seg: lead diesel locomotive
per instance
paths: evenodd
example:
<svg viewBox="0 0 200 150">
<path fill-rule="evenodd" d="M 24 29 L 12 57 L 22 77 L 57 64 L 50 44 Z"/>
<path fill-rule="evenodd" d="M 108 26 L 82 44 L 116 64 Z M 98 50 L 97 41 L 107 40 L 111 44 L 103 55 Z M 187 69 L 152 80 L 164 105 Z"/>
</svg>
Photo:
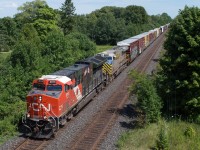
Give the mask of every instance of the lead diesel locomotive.
<svg viewBox="0 0 200 150">
<path fill-rule="evenodd" d="M 69 120 L 84 106 L 111 81 L 129 64 L 151 43 L 163 32 L 167 29 L 168 25 L 166 25 L 161 27 L 139 35 L 130 38 L 122 41 L 118 42 L 116 46 L 110 50 L 105 51 L 96 55 L 83 60 L 77 62 L 73 65 L 48 75 L 44 75 L 39 78 L 34 80 L 32 86 L 32 90 L 28 94 L 26 98 L 27 106 L 27 110 L 24 118 L 23 119 L 23 123 L 25 130 L 26 135 L 31 137 L 38 138 L 49 138 L 62 126 Z"/>
</svg>

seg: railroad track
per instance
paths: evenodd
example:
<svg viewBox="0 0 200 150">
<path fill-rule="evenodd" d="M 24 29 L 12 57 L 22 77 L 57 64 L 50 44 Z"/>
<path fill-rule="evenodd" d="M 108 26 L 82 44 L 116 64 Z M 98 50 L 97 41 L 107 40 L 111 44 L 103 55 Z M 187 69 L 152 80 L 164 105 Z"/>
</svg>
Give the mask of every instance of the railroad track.
<svg viewBox="0 0 200 150">
<path fill-rule="evenodd" d="M 80 131 L 79 133 L 70 144 L 66 149 L 75 150 L 73 149 L 85 150 L 94 149 L 101 144 L 102 141 L 109 130 L 113 125 L 114 122 L 118 116 L 118 109 L 124 104 L 128 97 L 127 88 L 128 82 L 128 78 L 121 87 L 119 91 L 118 91 L 110 97 L 108 103 L 106 103 L 103 107 L 91 120 L 85 127 L 85 128 Z M 125 91 L 127 94 L 125 95 L 124 96 Z"/>
<path fill-rule="evenodd" d="M 38 140 L 26 138 L 28 139 L 25 140 L 16 147 L 18 148 L 14 148 L 12 149 L 19 150 L 42 150 L 46 147 L 48 142 L 45 140 Z"/>
<path fill-rule="evenodd" d="M 125 79 L 125 80 L 121 86 L 117 88 L 120 91 L 117 91 L 111 96 L 106 104 L 91 120 L 75 137 L 71 142 L 66 148 L 66 149 L 73 150 L 93 150 L 98 149 L 107 134 L 116 121 L 118 117 L 118 110 L 124 105 L 128 98 L 128 89 L 127 89 L 130 84 L 129 79 Z M 142 61 L 133 69 L 135 69 L 140 72 L 144 72 L 147 68 L 158 49 L 163 43 L 163 35 L 160 35 L 162 36 L 158 38 L 145 56 L 146 61 Z"/>
<path fill-rule="evenodd" d="M 127 89 L 130 84 L 130 80 L 126 78 L 123 82 L 123 83 L 120 87 L 116 88 L 121 90 L 114 92 L 111 97 L 108 100 L 108 101 L 92 119 L 85 126 L 75 137 L 66 148 L 66 149 L 73 150 L 90 150 L 98 149 L 107 134 L 115 123 L 118 117 L 118 110 L 122 108 L 124 104 L 127 100 L 129 95 L 128 94 L 128 89 Z M 153 45 L 150 45 L 148 52 L 144 56 L 143 60 L 147 60 L 145 61 L 141 61 L 137 64 L 135 68 L 132 68 L 140 72 L 144 72 L 147 68 L 153 57 L 157 51 L 157 49 L 161 46 L 162 46 L 164 39 L 162 34 L 159 38 L 154 41 Z M 43 140 L 25 139 L 25 140 L 16 146 L 10 149 L 21 150 L 41 150 L 45 148 L 51 140 L 49 141 Z M 69 124 L 68 124 L 63 128 L 62 128 L 57 132 L 57 136 L 66 129 Z"/>
</svg>

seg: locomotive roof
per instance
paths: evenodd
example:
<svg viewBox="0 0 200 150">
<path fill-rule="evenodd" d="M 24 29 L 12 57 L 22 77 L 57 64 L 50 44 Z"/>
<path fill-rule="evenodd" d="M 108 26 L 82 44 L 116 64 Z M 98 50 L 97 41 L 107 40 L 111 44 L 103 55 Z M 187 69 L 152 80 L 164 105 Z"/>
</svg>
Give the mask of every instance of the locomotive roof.
<svg viewBox="0 0 200 150">
<path fill-rule="evenodd" d="M 88 67 L 88 64 L 74 64 L 74 65 L 67 67 L 61 70 L 57 71 L 53 73 L 52 74 L 52 75 L 56 75 L 69 76 L 72 74 L 73 74 L 79 70 L 84 69 L 82 68 Z"/>
<path fill-rule="evenodd" d="M 44 79 L 51 80 L 57 80 L 65 84 L 66 83 L 72 80 L 69 78 L 70 77 L 56 75 L 44 75 L 40 78 L 38 79 L 42 80 L 46 80 Z"/>
<path fill-rule="evenodd" d="M 95 55 L 95 56 L 90 57 L 80 61 L 76 62 L 76 64 L 93 64 L 93 67 L 96 68 L 100 66 L 105 62 L 107 61 L 107 59 L 99 55 Z"/>
</svg>

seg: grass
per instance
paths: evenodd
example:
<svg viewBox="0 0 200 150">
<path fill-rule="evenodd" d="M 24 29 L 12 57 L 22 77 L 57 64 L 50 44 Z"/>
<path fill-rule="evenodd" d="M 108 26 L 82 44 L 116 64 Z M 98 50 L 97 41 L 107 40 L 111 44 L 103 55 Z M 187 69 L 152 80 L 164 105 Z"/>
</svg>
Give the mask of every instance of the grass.
<svg viewBox="0 0 200 150">
<path fill-rule="evenodd" d="M 180 121 L 171 121 L 165 122 L 167 127 L 167 131 L 169 142 L 169 149 L 172 150 L 200 150 L 200 126 L 196 124 L 182 121 L 178 120 Z M 139 129 L 135 129 L 125 133 L 121 136 L 117 144 L 120 150 L 147 150 L 152 148 L 155 147 L 158 133 L 160 129 L 161 125 L 161 123 L 157 123 L 159 124 L 151 124 L 146 127 L 147 128 Z M 192 137 L 191 135 L 190 137 L 185 135 L 185 132 L 187 128 L 192 128 L 194 132 Z"/>
<path fill-rule="evenodd" d="M 98 47 L 96 49 L 97 53 L 99 53 L 112 48 L 114 46 L 106 45 L 99 45 L 95 46 Z"/>
</svg>

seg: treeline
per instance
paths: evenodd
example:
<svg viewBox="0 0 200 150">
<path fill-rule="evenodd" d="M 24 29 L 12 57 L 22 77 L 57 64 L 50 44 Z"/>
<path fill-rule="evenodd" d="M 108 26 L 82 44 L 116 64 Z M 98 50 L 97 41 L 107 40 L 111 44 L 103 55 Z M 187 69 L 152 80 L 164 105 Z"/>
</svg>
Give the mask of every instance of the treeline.
<svg viewBox="0 0 200 150">
<path fill-rule="evenodd" d="M 75 8 L 70 0 L 66 0 L 62 6 L 60 10 L 55 10 L 47 5 L 47 3 L 43 0 L 36 0 L 32 2 L 27 2 L 17 9 L 21 12 L 14 16 L 14 18 L 6 17 L 0 19 L 0 51 L 8 51 L 13 49 L 13 47 L 19 39 L 20 34 L 22 29 L 24 25 L 28 24 L 32 24 L 36 30 L 41 39 L 45 38 L 48 33 L 53 30 L 60 30 L 66 35 L 72 32 L 77 32 L 82 33 L 86 35 L 93 41 L 98 44 L 108 44 L 115 45 L 116 42 L 160 26 L 165 24 L 171 22 L 171 18 L 168 14 L 164 13 L 160 15 L 155 15 L 149 16 L 144 8 L 140 6 L 127 6 L 126 8 L 106 6 L 89 14 L 85 15 L 79 15 L 75 14 Z"/>
<path fill-rule="evenodd" d="M 43 0 L 36 0 L 31 2 L 27 2 L 17 9 L 21 12 L 17 14 L 12 18 L 8 17 L 0 18 L 0 51 L 4 52 L 11 51 L 11 53 L 9 57 L 1 63 L 0 68 L 0 121 L 0 141 L 15 133 L 19 119 L 25 111 L 25 98 L 31 87 L 32 80 L 44 74 L 48 74 L 64 67 L 66 67 L 72 64 L 76 61 L 95 54 L 96 52 L 96 44 L 116 44 L 116 41 L 123 39 L 159 26 L 167 23 L 172 20 L 167 14 L 163 13 L 162 15 L 150 16 L 148 15 L 143 7 L 135 6 L 129 6 L 125 8 L 111 7 L 105 7 L 90 14 L 86 15 L 74 15 L 75 9 L 71 0 L 66 0 L 62 5 L 61 10 L 55 10 L 47 5 L 47 3 Z"/>
<path fill-rule="evenodd" d="M 180 11 L 179 14 L 170 25 L 170 30 L 168 34 L 167 39 L 164 46 L 166 51 L 160 62 L 161 68 L 158 74 L 158 85 L 159 93 L 163 100 L 164 106 L 163 111 L 168 113 L 169 116 L 178 116 L 182 118 L 188 118 L 192 121 L 200 123 L 200 35 L 199 37 L 200 30 L 199 26 L 200 10 L 198 7 L 191 7 L 185 6 L 184 10 Z"/>
<path fill-rule="evenodd" d="M 127 6 L 126 8 L 106 6 L 87 15 L 83 15 L 75 16 L 75 21 L 76 23 L 75 30 L 85 34 L 98 44 L 108 44 L 115 45 L 117 41 L 119 41 L 125 39 L 143 32 L 148 31 L 156 27 L 169 23 L 172 19 L 165 13 L 158 15 L 149 16 L 144 8 L 140 6 Z"/>
</svg>

